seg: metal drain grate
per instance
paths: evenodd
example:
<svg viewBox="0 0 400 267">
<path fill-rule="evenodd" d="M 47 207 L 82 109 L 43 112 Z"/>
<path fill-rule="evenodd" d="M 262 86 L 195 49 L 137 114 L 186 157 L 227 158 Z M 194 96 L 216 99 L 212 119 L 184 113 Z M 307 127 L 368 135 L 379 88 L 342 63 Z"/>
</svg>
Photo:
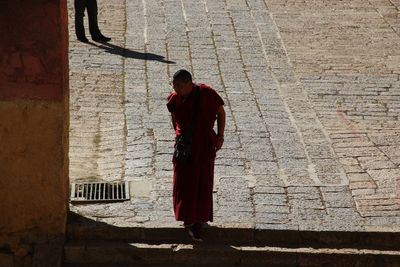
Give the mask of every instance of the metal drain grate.
<svg viewBox="0 0 400 267">
<path fill-rule="evenodd" d="M 96 182 L 94 183 L 72 183 L 71 195 L 70 198 L 71 202 L 107 202 L 130 200 L 129 182 L 106 183 L 100 182 Z"/>
</svg>

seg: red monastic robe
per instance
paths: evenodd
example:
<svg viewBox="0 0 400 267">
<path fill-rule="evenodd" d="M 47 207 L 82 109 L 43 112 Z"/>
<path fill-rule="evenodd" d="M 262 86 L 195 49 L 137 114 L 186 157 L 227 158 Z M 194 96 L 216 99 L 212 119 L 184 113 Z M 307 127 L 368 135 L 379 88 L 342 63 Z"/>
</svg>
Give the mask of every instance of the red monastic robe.
<svg viewBox="0 0 400 267">
<path fill-rule="evenodd" d="M 183 130 L 188 129 L 193 116 L 195 95 L 196 90 L 200 90 L 199 103 L 199 109 L 193 137 L 192 150 L 192 158 L 190 162 L 186 163 L 179 162 L 173 159 L 173 204 L 176 220 L 188 223 L 213 221 L 213 197 L 212 197 L 214 178 L 214 163 L 216 155 L 216 134 L 213 128 L 219 107 L 225 104 L 216 91 L 204 84 L 200 84 L 197 86 L 194 85 L 191 93 L 185 101 L 174 92 L 169 95 L 167 106 L 168 110 L 175 115 L 176 125 L 175 131 L 177 136 L 181 135 Z"/>
</svg>

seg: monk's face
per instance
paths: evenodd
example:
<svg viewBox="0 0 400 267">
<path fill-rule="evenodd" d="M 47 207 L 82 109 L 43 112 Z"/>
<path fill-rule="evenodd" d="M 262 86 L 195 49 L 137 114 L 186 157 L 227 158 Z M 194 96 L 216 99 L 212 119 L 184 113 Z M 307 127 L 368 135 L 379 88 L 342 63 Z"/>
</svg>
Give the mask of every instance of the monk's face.
<svg viewBox="0 0 400 267">
<path fill-rule="evenodd" d="M 173 86 L 174 90 L 178 95 L 178 96 L 185 97 L 189 95 L 191 93 L 192 89 L 192 82 L 186 82 L 178 80 L 174 80 L 173 82 Z"/>
</svg>

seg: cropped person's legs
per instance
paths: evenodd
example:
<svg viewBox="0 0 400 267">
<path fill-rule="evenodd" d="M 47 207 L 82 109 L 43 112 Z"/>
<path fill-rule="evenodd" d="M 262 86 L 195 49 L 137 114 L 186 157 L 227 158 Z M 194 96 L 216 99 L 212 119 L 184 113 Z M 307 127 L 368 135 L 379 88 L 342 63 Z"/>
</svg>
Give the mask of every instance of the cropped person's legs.
<svg viewBox="0 0 400 267">
<path fill-rule="evenodd" d="M 98 26 L 97 13 L 98 13 L 97 2 L 96 0 L 87 0 L 87 6 L 89 22 L 89 30 L 92 37 L 100 34 L 100 31 Z"/>
<path fill-rule="evenodd" d="M 87 0 L 88 2 L 87 8 L 88 12 L 89 22 L 89 30 L 93 40 L 98 41 L 110 41 L 111 39 L 112 38 L 105 37 L 101 32 L 98 25 L 98 18 L 97 20 L 98 13 L 97 0 Z"/>
<path fill-rule="evenodd" d="M 87 0 L 74 0 L 75 16 L 75 32 L 78 40 L 82 41 L 83 42 L 88 42 L 88 41 L 85 35 L 84 22 L 83 24 L 84 13 L 86 5 Z"/>
</svg>

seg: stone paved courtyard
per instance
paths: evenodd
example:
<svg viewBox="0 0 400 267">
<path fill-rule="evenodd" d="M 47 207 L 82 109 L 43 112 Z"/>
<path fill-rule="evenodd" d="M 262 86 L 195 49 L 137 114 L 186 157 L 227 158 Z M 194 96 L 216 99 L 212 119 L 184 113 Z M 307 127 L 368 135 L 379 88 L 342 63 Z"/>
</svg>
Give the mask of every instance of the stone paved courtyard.
<svg viewBox="0 0 400 267">
<path fill-rule="evenodd" d="M 174 135 L 166 105 L 166 97 L 172 89 L 168 83 L 176 70 L 186 68 L 193 73 L 195 81 L 207 83 L 217 90 L 226 102 L 227 122 L 225 144 L 216 159 L 214 206 L 214 225 L 266 229 L 332 230 L 357 231 L 400 231 L 400 0 L 317 0 L 313 1 L 291 0 L 98 0 L 100 29 L 113 40 L 107 44 L 96 43 L 84 44 L 77 41 L 74 32 L 73 1 L 69 0 L 70 42 L 70 181 L 131 181 L 132 201 L 111 204 L 71 205 L 72 210 L 103 222 L 119 226 L 180 226 L 174 220 L 172 208 L 172 152 Z"/>
</svg>

